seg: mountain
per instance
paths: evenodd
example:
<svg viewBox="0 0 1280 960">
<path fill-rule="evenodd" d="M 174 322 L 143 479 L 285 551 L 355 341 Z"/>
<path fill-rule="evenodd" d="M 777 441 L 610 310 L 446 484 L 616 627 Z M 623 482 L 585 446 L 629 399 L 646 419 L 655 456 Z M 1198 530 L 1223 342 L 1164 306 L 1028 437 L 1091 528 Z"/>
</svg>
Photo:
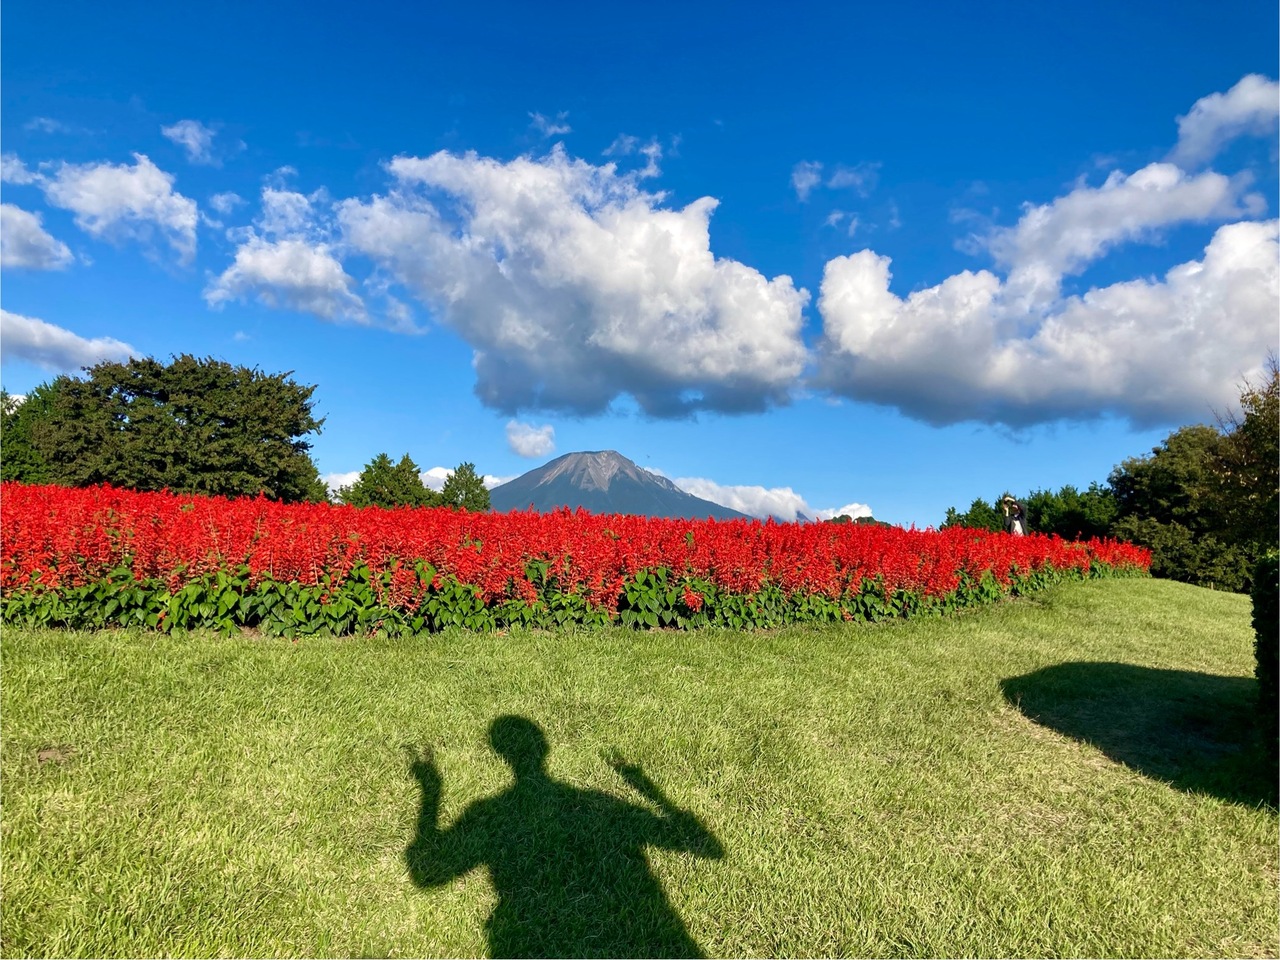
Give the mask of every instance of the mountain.
<svg viewBox="0 0 1280 960">
<path fill-rule="evenodd" d="M 647 471 L 614 450 L 566 454 L 489 491 L 492 510 L 500 512 L 532 508 L 543 513 L 560 507 L 583 508 L 593 513 L 631 514 L 658 517 L 696 519 L 711 517 L 719 519 L 748 519 L 746 515 L 682 491 L 669 480 Z"/>
</svg>

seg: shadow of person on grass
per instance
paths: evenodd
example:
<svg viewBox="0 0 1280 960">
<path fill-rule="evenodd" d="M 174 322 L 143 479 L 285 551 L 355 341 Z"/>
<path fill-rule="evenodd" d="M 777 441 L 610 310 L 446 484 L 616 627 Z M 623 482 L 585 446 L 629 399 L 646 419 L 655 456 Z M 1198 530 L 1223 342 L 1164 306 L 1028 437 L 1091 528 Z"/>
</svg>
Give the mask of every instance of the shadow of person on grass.
<svg viewBox="0 0 1280 960">
<path fill-rule="evenodd" d="M 543 731 L 526 717 L 506 716 L 494 720 L 489 731 L 490 745 L 513 769 L 515 782 L 501 794 L 472 802 L 454 824 L 442 831 L 437 823 L 442 780 L 429 752 L 414 759 L 412 773 L 422 788 L 422 801 L 416 836 L 404 853 L 413 882 L 422 888 L 438 887 L 482 865 L 487 868 L 499 900 L 487 924 L 491 957 L 700 957 L 704 955 L 667 899 L 644 856 L 647 845 L 718 859 L 725 855 L 722 846 L 694 815 L 673 805 L 639 767 L 613 761 L 614 770 L 658 812 L 599 791 L 581 789 L 553 780 L 545 770 L 549 748 Z"/>
<path fill-rule="evenodd" d="M 1239 804 L 1276 806 L 1276 785 L 1255 727 L 1257 683 L 1254 679 L 1106 662 L 1070 662 L 1001 681 L 1003 696 L 1032 721 L 1096 747 L 1113 760 L 1184 791 L 1207 794 Z"/>
</svg>

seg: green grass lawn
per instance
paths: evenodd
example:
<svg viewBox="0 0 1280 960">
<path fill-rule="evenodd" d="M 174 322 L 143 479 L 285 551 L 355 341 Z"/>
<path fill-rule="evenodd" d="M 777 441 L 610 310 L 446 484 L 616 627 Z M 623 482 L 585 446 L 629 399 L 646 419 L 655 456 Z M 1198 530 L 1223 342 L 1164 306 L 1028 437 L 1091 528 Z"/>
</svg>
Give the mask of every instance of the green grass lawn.
<svg viewBox="0 0 1280 960">
<path fill-rule="evenodd" d="M 1252 734 L 1253 667 L 1248 598 L 1142 579 L 1073 584 L 945 621 L 752 633 L 581 631 L 430 635 L 412 640 L 306 640 L 4 630 L 0 644 L 3 882 L 0 947 L 5 955 L 458 956 L 472 955 L 1275 956 L 1279 950 L 1275 789 Z"/>
</svg>

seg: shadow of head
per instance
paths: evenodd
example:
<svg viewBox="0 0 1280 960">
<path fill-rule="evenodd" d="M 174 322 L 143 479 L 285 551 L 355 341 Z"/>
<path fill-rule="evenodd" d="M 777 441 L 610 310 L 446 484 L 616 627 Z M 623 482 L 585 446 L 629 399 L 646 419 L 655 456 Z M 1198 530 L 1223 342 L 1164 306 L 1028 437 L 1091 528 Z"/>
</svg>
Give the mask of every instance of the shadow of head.
<svg viewBox="0 0 1280 960">
<path fill-rule="evenodd" d="M 1255 714 L 1257 683 L 1253 678 L 1215 675 L 1107 662 L 1074 662 L 1059 664 L 1000 682 L 1006 700 L 1034 722 L 1097 748 L 1108 757 L 1143 774 L 1189 792 L 1206 793 L 1237 803 L 1274 805 L 1275 788 L 1256 733 Z"/>
<path fill-rule="evenodd" d="M 549 746 L 545 735 L 537 724 L 523 717 L 512 715 L 505 715 L 495 719 L 489 727 L 489 742 L 494 751 L 510 765 L 517 775 L 534 774 L 544 772 Z"/>
</svg>

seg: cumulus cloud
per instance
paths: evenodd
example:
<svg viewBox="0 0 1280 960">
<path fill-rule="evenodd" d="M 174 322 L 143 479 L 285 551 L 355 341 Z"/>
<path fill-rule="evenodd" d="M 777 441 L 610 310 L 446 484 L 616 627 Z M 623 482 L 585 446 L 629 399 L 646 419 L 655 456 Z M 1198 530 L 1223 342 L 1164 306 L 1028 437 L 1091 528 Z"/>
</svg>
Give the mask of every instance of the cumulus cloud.
<svg viewBox="0 0 1280 960">
<path fill-rule="evenodd" d="M 341 488 L 352 485 L 360 478 L 362 471 L 357 469 L 356 471 L 331 473 L 324 475 L 322 479 L 331 495 L 336 496 Z"/>
<path fill-rule="evenodd" d="M 1081 296 L 1056 299 L 1039 312 L 1029 313 L 1022 295 L 989 271 L 964 272 L 901 299 L 889 290 L 890 260 L 868 250 L 827 263 L 818 306 L 824 322 L 820 381 L 838 394 L 897 407 L 909 415 L 937 424 L 976 420 L 1022 426 L 1064 418 L 1088 418 L 1113 413 L 1141 426 L 1202 420 L 1234 403 L 1241 377 L 1261 378 L 1263 358 L 1276 345 L 1276 318 L 1280 311 L 1277 221 L 1232 223 L 1218 228 L 1201 258 L 1172 268 L 1162 280 L 1139 279 L 1090 290 Z"/>
<path fill-rule="evenodd" d="M 534 112 L 529 113 L 531 124 L 543 137 L 552 137 L 564 135 L 573 132 L 567 121 L 568 111 L 561 111 L 556 114 L 554 118 L 549 118 L 540 113 Z"/>
<path fill-rule="evenodd" d="M 198 165 L 220 166 L 221 162 L 212 152 L 215 130 L 195 120 L 186 119 L 169 126 L 160 128 L 162 135 L 184 149 L 189 162 Z"/>
<path fill-rule="evenodd" d="M 701 409 L 732 411 L 757 410 L 785 401 L 807 358 L 800 331 L 807 294 L 784 275 L 771 280 L 737 261 L 715 257 L 710 248 L 709 219 L 718 202 L 705 197 L 679 209 L 664 208 L 662 195 L 641 190 L 638 176 L 572 159 L 558 146 L 543 158 L 522 157 L 506 163 L 469 153 L 397 158 L 387 166 L 396 183 L 389 195 L 339 203 L 338 216 L 345 246 L 367 256 L 406 286 L 473 347 L 478 395 L 487 406 L 509 413 L 540 408 L 599 414 L 621 395 L 630 395 L 649 416 L 680 416 Z"/>
<path fill-rule="evenodd" d="M 131 345 L 109 337 L 86 339 L 70 331 L 42 320 L 13 313 L 0 308 L 0 355 L 5 361 L 22 360 L 53 371 L 69 372 L 107 360 L 122 362 L 141 354 Z"/>
<path fill-rule="evenodd" d="M 231 230 L 227 234 L 239 242 L 233 263 L 206 287 L 203 298 L 215 309 L 232 300 L 243 301 L 254 299 L 272 308 L 307 312 L 330 322 L 348 321 L 363 324 L 372 323 L 365 303 L 354 290 L 356 281 L 347 273 L 332 242 L 325 212 L 316 208 L 329 205 L 329 197 L 323 189 L 307 195 L 270 184 L 262 189 L 260 213 L 252 226 Z"/>
<path fill-rule="evenodd" d="M 69 248 L 44 230 L 40 214 L 27 211 L 8 203 L 2 203 L 0 207 L 0 267 L 45 270 L 63 269 L 74 259 Z"/>
<path fill-rule="evenodd" d="M 822 162 L 800 161 L 793 167 L 791 175 L 791 183 L 799 200 L 803 203 L 807 201 L 812 191 L 822 183 Z"/>
<path fill-rule="evenodd" d="M 38 182 L 40 176 L 29 169 L 15 154 L 6 153 L 0 156 L 0 181 L 16 185 L 25 185 Z"/>
<path fill-rule="evenodd" d="M 1169 157 L 1180 166 L 1190 168 L 1209 162 L 1231 140 L 1246 135 L 1274 137 L 1280 110 L 1280 84 L 1262 75 L 1252 74 L 1244 77 L 1226 93 L 1214 93 L 1198 100 L 1187 114 L 1178 118 L 1178 143 Z"/>
<path fill-rule="evenodd" d="M 538 426 L 513 420 L 506 424 L 506 436 L 509 448 L 519 456 L 530 458 L 542 458 L 554 451 L 554 427 L 550 425 Z"/>
<path fill-rule="evenodd" d="M 322 189 L 310 195 L 273 186 L 268 186 L 263 189 L 261 197 L 261 213 L 255 223 L 262 234 L 269 236 L 295 238 L 307 236 L 321 237 L 326 230 L 317 220 L 317 205 L 329 203 L 328 193 Z"/>
<path fill-rule="evenodd" d="M 208 285 L 203 296 L 210 306 L 219 307 L 228 301 L 256 299 L 270 307 L 308 312 L 329 321 L 347 320 L 367 324 L 368 316 L 361 298 L 352 291 L 354 281 L 325 244 L 313 245 L 302 239 L 287 238 L 276 240 L 254 236 L 242 243 L 236 251 L 234 263 Z"/>
<path fill-rule="evenodd" d="M 855 520 L 861 518 L 874 516 L 869 505 L 853 502 L 837 508 L 817 510 L 813 517 L 822 520 L 830 520 L 839 516 L 847 516 Z"/>
<path fill-rule="evenodd" d="M 454 469 L 435 466 L 419 473 L 425 486 L 437 492 L 441 491 L 446 480 L 454 473 Z M 515 476 L 497 476 L 485 474 L 480 478 L 486 489 L 490 489 L 515 478 Z"/>
<path fill-rule="evenodd" d="M 994 231 L 986 240 L 998 264 L 1009 268 L 1008 295 L 1025 299 L 1024 307 L 1035 308 L 1056 299 L 1062 276 L 1079 273 L 1090 263 L 1121 243 L 1155 239 L 1162 228 L 1182 223 L 1198 223 L 1260 214 L 1266 207 L 1260 195 L 1243 193 L 1248 180 L 1207 172 L 1192 177 L 1170 163 L 1154 163 L 1130 175 L 1115 171 L 1098 187 L 1082 186 L 1046 205 L 1026 205 L 1017 226 Z"/>
<path fill-rule="evenodd" d="M 74 212 L 76 225 L 94 237 L 112 239 L 128 238 L 149 244 L 158 232 L 179 256 L 180 263 L 189 263 L 195 255 L 198 208 L 194 201 L 173 190 L 174 177 L 158 168 L 144 154 L 134 154 L 135 164 L 90 163 L 81 165 L 62 163 L 54 167 L 52 176 L 41 176 L 39 180 L 49 204 Z"/>
<path fill-rule="evenodd" d="M 705 478 L 676 478 L 672 481 L 685 492 L 751 516 L 761 518 L 774 517 L 779 520 L 788 522 L 800 519 L 828 519 L 845 513 L 854 518 L 873 515 L 870 508 L 863 504 L 852 503 L 837 509 L 817 509 L 810 506 L 804 498 L 790 487 L 768 488 L 756 485 L 724 485 Z"/>
</svg>

